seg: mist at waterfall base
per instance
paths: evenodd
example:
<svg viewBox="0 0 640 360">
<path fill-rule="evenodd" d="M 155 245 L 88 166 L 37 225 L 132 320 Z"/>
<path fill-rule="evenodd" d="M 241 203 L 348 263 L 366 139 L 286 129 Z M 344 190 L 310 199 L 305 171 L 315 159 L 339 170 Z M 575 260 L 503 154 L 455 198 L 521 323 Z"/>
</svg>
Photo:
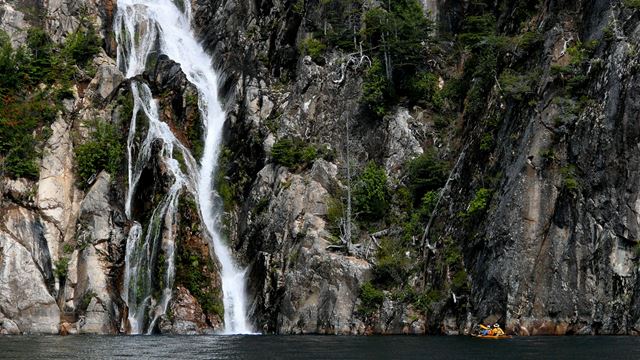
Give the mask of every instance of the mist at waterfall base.
<svg viewBox="0 0 640 360">
<path fill-rule="evenodd" d="M 186 190 L 197 200 L 201 216 L 215 254 L 221 266 L 221 277 L 224 308 L 225 334 L 244 334 L 252 332 L 246 317 L 245 272 L 235 264 L 231 253 L 224 243 L 219 232 L 220 200 L 213 187 L 225 114 L 218 98 L 218 78 L 212 67 L 212 59 L 203 50 L 190 28 L 190 2 L 183 2 L 180 10 L 171 0 L 119 0 L 114 23 L 114 30 L 118 44 L 118 64 L 129 79 L 143 73 L 147 66 L 147 59 L 158 55 L 153 51 L 158 51 L 178 63 L 188 79 L 198 90 L 198 105 L 205 128 L 204 151 L 202 158 L 197 161 L 190 152 L 175 136 L 168 125 L 160 121 L 158 106 L 148 85 L 138 80 L 133 80 L 131 84 L 134 106 L 127 145 L 128 171 L 128 190 L 125 208 L 126 216 L 134 222 L 127 240 L 123 294 L 123 299 L 128 305 L 128 329 L 124 323 L 122 329 L 132 334 L 151 333 L 159 318 L 166 313 L 172 294 L 175 277 L 175 242 L 173 230 L 179 198 Z M 173 180 L 173 184 L 154 209 L 146 229 L 132 218 L 132 203 L 143 169 L 152 157 L 152 144 L 162 142 L 161 157 Z M 159 299 L 152 295 L 152 270 L 160 249 L 165 255 L 163 281 L 164 287 Z M 148 118 L 148 130 L 142 144 L 134 144 L 138 113 Z M 186 165 L 183 170 L 174 156 L 174 152 L 179 152 Z"/>
<path fill-rule="evenodd" d="M 143 359 L 173 358 L 178 359 L 279 359 L 444 359 L 545 359 L 640 359 L 640 337 L 523 337 L 506 340 L 477 339 L 463 336 L 455 337 L 374 336 L 368 337 L 330 336 L 256 336 L 234 335 L 230 336 L 77 336 L 69 337 L 47 336 L 10 336 L 0 337 L 0 355 L 4 359 L 99 359 L 133 357 Z"/>
</svg>

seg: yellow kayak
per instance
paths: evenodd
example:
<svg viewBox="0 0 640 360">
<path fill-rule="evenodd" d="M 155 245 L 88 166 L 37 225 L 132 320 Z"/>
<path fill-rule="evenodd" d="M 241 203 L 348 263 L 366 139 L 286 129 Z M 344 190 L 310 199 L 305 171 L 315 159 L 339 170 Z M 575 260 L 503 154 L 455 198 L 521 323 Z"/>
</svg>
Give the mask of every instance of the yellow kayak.
<svg viewBox="0 0 640 360">
<path fill-rule="evenodd" d="M 509 339 L 513 337 L 510 335 L 483 335 L 473 334 L 470 336 L 478 338 L 495 339 Z"/>
</svg>

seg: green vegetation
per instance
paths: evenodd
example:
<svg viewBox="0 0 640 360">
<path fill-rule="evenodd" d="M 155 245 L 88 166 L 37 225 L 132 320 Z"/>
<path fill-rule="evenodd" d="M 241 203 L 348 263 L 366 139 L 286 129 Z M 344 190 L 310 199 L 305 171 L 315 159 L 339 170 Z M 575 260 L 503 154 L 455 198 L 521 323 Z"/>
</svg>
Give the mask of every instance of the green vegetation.
<svg viewBox="0 0 640 360">
<path fill-rule="evenodd" d="M 436 190 L 444 186 L 449 174 L 449 165 L 444 161 L 440 160 L 434 150 L 429 150 L 410 162 L 407 167 L 407 175 L 409 187 L 413 196 L 415 205 L 420 201 L 422 201 L 424 196 L 430 191 Z"/>
<path fill-rule="evenodd" d="M 386 182 L 387 180 L 385 170 L 372 162 L 369 162 L 363 172 L 358 178 L 355 184 L 353 194 L 353 201 L 356 212 L 365 220 L 374 221 L 382 218 L 385 214 L 389 206 L 388 200 L 389 196 Z"/>
<path fill-rule="evenodd" d="M 383 66 L 381 60 L 375 58 L 364 79 L 362 100 L 369 108 L 372 111 L 378 116 L 383 117 L 387 112 L 387 106 L 392 93 L 391 84 L 385 75 Z"/>
<path fill-rule="evenodd" d="M 55 45 L 42 29 L 35 27 L 28 29 L 26 44 L 14 50 L 6 33 L 0 32 L 0 172 L 12 177 L 36 178 L 38 174 L 38 162 L 41 155 L 38 149 L 49 134 L 48 127 L 54 120 L 62 99 L 72 96 L 70 88 L 71 81 L 77 77 L 80 67 L 86 66 L 88 62 L 100 49 L 97 35 L 92 26 L 81 24 L 76 32 L 69 35 L 63 46 Z"/>
<path fill-rule="evenodd" d="M 176 258 L 176 282 L 183 285 L 195 297 L 205 313 L 210 314 L 216 314 L 223 318 L 224 312 L 223 305 L 219 299 L 219 290 L 212 287 L 210 277 L 214 273 L 215 269 L 213 262 L 210 258 L 202 256 L 200 253 L 187 247 L 182 241 L 178 246 L 178 252 Z"/>
<path fill-rule="evenodd" d="M 573 165 L 568 165 L 560 169 L 560 173 L 562 174 L 563 178 L 562 183 L 563 189 L 567 190 L 570 193 L 574 194 L 580 191 L 581 186 L 577 178 L 577 168 Z"/>
<path fill-rule="evenodd" d="M 428 313 L 431 311 L 434 304 L 440 302 L 444 297 L 443 293 L 439 290 L 435 289 L 431 289 L 431 290 L 415 296 L 413 303 L 415 307 L 424 313 Z"/>
<path fill-rule="evenodd" d="M 374 284 L 385 287 L 389 287 L 403 284 L 406 280 L 413 265 L 411 261 L 405 254 L 406 251 L 399 242 L 388 238 L 383 238 L 380 243 L 380 247 L 377 253 L 377 262 L 373 270 Z"/>
<path fill-rule="evenodd" d="M 472 200 L 469 204 L 466 213 L 462 216 L 467 217 L 473 217 L 482 214 L 486 210 L 492 195 L 493 195 L 493 191 L 489 189 L 485 188 L 480 188 L 476 193 Z"/>
<path fill-rule="evenodd" d="M 273 146 L 271 152 L 271 156 L 276 164 L 285 166 L 293 170 L 303 169 L 309 166 L 318 156 L 318 149 L 314 146 L 307 146 L 303 141 L 298 139 L 285 138 L 277 141 Z"/>
<path fill-rule="evenodd" d="M 625 6 L 634 9 L 640 9 L 640 0 L 624 0 L 623 2 Z"/>
<path fill-rule="evenodd" d="M 499 82 L 505 94 L 510 98 L 517 101 L 521 101 L 531 96 L 535 93 L 535 86 L 539 80 L 542 73 L 538 70 L 523 74 L 519 74 L 511 69 L 506 69 L 500 76 Z"/>
<path fill-rule="evenodd" d="M 65 279 L 68 273 L 68 269 L 70 261 L 70 259 L 66 257 L 60 257 L 59 259 L 54 262 L 54 273 L 57 278 L 62 281 L 64 279 Z"/>
<path fill-rule="evenodd" d="M 326 45 L 319 40 L 312 38 L 307 38 L 301 42 L 300 47 L 300 51 L 304 54 L 309 55 L 316 62 L 326 50 Z"/>
<path fill-rule="evenodd" d="M 369 282 L 365 282 L 360 289 L 360 294 L 361 304 L 358 309 L 359 312 L 365 316 L 370 316 L 378 310 L 382 304 L 384 299 L 384 294 L 381 290 L 377 289 Z"/>
<path fill-rule="evenodd" d="M 101 121 L 95 121 L 90 124 L 93 128 L 87 141 L 77 146 L 75 150 L 78 174 L 81 180 L 85 184 L 95 174 L 103 169 L 111 174 L 116 174 L 123 160 L 124 150 L 122 143 L 122 135 L 118 128 L 111 124 Z"/>
<path fill-rule="evenodd" d="M 417 0 L 394 0 L 381 7 L 373 7 L 364 14 L 363 23 L 360 34 L 365 52 L 370 55 L 373 60 L 372 65 L 366 77 L 363 87 L 363 102 L 378 116 L 383 116 L 389 104 L 400 98 L 406 96 L 410 103 L 417 103 L 430 104 L 439 100 L 433 97 L 436 93 L 433 80 L 434 75 L 429 72 L 424 60 L 430 40 L 429 34 L 432 28 L 430 21 L 424 17 L 421 5 Z"/>
</svg>

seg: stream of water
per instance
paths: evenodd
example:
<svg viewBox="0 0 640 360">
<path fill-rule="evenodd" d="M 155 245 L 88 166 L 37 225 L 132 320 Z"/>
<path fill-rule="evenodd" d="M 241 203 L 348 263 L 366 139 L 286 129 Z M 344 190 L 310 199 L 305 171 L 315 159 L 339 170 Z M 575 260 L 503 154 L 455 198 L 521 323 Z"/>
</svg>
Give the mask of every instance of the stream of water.
<svg viewBox="0 0 640 360">
<path fill-rule="evenodd" d="M 218 78 L 212 67 L 212 60 L 195 38 L 190 26 L 191 9 L 189 1 L 182 2 L 180 10 L 171 0 L 118 0 L 118 8 L 114 24 L 114 30 L 118 44 L 118 65 L 126 74 L 127 78 L 132 78 L 142 73 L 147 66 L 147 60 L 158 55 L 153 51 L 158 51 L 178 63 L 188 79 L 198 90 L 198 105 L 205 128 L 204 151 L 198 166 L 187 148 L 178 141 L 167 124 L 160 121 L 157 104 L 148 86 L 136 79 L 131 86 L 134 102 L 134 108 L 127 145 L 129 181 L 125 212 L 131 220 L 132 203 L 142 172 L 152 155 L 152 144 L 162 141 L 161 157 L 173 179 L 170 189 L 159 202 L 152 214 L 146 229 L 137 222 L 131 227 L 127 244 L 123 299 L 128 305 L 129 332 L 133 334 L 150 333 L 159 318 L 165 313 L 170 300 L 175 278 L 175 240 L 172 232 L 178 200 L 183 191 L 189 191 L 197 200 L 201 216 L 220 264 L 224 307 L 225 333 L 230 334 L 252 333 L 251 328 L 246 318 L 245 270 L 236 266 L 231 252 L 224 243 L 218 228 L 221 211 L 221 200 L 213 188 L 225 114 L 218 97 Z M 160 250 L 164 255 L 164 288 L 159 299 L 152 294 L 151 273 Z M 137 147 L 134 140 L 136 134 L 137 116 L 141 111 L 148 120 L 148 130 L 142 144 Z M 179 151 L 187 164 L 185 174 L 174 157 L 174 151 Z"/>
</svg>

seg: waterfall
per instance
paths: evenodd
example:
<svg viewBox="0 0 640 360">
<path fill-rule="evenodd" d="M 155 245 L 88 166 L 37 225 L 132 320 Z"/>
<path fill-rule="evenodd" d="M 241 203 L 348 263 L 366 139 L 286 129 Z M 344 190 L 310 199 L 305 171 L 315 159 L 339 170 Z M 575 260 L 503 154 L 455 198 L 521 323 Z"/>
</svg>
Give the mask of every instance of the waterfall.
<svg viewBox="0 0 640 360">
<path fill-rule="evenodd" d="M 147 85 L 136 80 L 132 81 L 131 88 L 134 100 L 134 109 L 127 144 L 128 166 L 128 189 L 125 210 L 127 217 L 131 218 L 131 204 L 143 169 L 151 156 L 151 145 L 158 140 L 163 141 L 162 158 L 174 180 L 170 189 L 153 212 L 147 228 L 144 232 L 141 224 L 135 223 L 131 228 L 127 242 L 123 300 L 128 304 L 130 333 L 142 333 L 151 331 L 158 318 L 165 313 L 171 296 L 175 275 L 174 252 L 175 244 L 171 230 L 179 197 L 184 189 L 192 193 L 197 200 L 202 220 L 220 264 L 224 307 L 225 334 L 252 333 L 246 317 L 245 271 L 235 264 L 231 252 L 224 243 L 218 229 L 221 210 L 220 199 L 213 189 L 225 114 L 218 98 L 218 78 L 212 68 L 212 60 L 197 41 L 190 27 L 191 6 L 189 1 L 180 2 L 183 12 L 170 0 L 118 0 L 118 8 L 114 24 L 114 29 L 118 46 L 118 65 L 126 74 L 127 78 L 133 78 L 144 71 L 152 51 L 158 50 L 180 65 L 187 78 L 198 89 L 198 106 L 206 130 L 204 151 L 199 168 L 189 151 L 173 134 L 168 125 L 160 121 L 157 106 Z M 164 278 L 165 288 L 159 301 L 151 295 L 151 269 L 160 248 L 164 252 L 166 264 Z M 135 149 L 134 139 L 136 132 L 137 116 L 140 111 L 149 119 L 149 129 L 139 149 Z M 174 150 L 180 151 L 187 164 L 185 175 L 173 155 Z M 157 224 L 165 224 L 162 230 Z"/>
</svg>

